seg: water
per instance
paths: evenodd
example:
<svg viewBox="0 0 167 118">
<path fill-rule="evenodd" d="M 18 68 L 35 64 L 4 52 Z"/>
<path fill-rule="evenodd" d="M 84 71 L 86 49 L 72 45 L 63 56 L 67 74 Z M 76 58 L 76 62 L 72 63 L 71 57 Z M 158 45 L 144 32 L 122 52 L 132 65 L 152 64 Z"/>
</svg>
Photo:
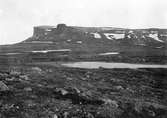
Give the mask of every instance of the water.
<svg viewBox="0 0 167 118">
<path fill-rule="evenodd" d="M 5 55 L 16 55 L 21 54 L 23 53 L 5 53 Z"/>
<path fill-rule="evenodd" d="M 103 56 L 108 55 L 118 55 L 120 53 L 118 52 L 109 52 L 105 53 L 100 53 L 99 55 Z"/>
<path fill-rule="evenodd" d="M 92 69 L 96 69 L 100 67 L 112 69 L 113 68 L 128 68 L 132 69 L 143 68 L 167 68 L 167 65 L 163 65 L 149 64 L 139 64 L 123 63 L 117 63 L 111 62 L 113 63 L 105 62 L 75 62 L 73 63 L 63 63 L 62 65 L 67 67 L 78 68 Z"/>
<path fill-rule="evenodd" d="M 42 53 L 55 52 L 68 52 L 72 50 L 68 49 L 59 49 L 57 50 L 40 50 L 32 51 L 32 53 Z"/>
<path fill-rule="evenodd" d="M 46 44 L 44 43 L 52 44 L 54 42 L 50 41 L 32 41 L 30 42 L 23 42 L 26 43 L 41 43 Z"/>
</svg>

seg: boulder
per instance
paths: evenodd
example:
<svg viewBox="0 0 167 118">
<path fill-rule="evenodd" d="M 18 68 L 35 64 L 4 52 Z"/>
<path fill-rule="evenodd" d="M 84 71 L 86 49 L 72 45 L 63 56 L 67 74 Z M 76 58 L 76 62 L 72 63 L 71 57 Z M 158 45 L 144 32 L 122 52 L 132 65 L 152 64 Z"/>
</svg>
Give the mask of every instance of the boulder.
<svg viewBox="0 0 167 118">
<path fill-rule="evenodd" d="M 7 85 L 1 81 L 0 82 L 0 89 L 1 93 L 3 91 L 8 91 L 9 89 Z"/>
<path fill-rule="evenodd" d="M 54 118 L 58 118 L 58 117 L 55 113 L 53 117 Z"/>
</svg>

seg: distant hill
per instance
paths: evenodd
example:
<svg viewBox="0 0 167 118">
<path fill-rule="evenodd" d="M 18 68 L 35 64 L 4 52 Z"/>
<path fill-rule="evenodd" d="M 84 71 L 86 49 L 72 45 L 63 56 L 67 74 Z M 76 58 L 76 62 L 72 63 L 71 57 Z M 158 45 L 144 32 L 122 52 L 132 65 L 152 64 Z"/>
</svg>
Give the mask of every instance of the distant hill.
<svg viewBox="0 0 167 118">
<path fill-rule="evenodd" d="M 59 24 L 56 26 L 38 26 L 34 27 L 34 29 L 33 36 L 22 42 L 23 43 L 44 43 L 63 42 L 83 43 L 82 42 L 88 43 L 93 40 L 97 42 L 101 41 L 105 42 L 113 42 L 118 43 L 124 45 L 135 45 L 148 46 L 160 48 L 164 47 L 167 43 L 167 29 L 149 28 L 151 29 L 126 29 L 122 28 L 106 27 L 83 27 L 71 26 L 67 26 L 64 24 Z"/>
</svg>

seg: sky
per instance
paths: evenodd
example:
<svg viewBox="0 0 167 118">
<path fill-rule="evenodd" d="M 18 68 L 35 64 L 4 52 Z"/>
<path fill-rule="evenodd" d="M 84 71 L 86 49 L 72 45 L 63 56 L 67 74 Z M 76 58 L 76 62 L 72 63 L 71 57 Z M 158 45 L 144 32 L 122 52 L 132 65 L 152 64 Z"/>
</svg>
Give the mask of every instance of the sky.
<svg viewBox="0 0 167 118">
<path fill-rule="evenodd" d="M 56 25 L 60 23 L 64 23 L 68 25 L 79 26 L 94 26 L 111 27 L 134 28 L 167 28 L 167 0 L 0 0 L 0 45 L 5 44 L 11 44 L 19 42 L 24 40 L 33 35 L 33 26 L 44 25 Z"/>
</svg>

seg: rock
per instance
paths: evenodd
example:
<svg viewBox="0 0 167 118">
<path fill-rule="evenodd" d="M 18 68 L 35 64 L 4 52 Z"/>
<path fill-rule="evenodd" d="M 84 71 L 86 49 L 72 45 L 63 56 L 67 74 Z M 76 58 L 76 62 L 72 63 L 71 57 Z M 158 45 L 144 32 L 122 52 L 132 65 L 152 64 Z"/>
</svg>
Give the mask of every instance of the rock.
<svg viewBox="0 0 167 118">
<path fill-rule="evenodd" d="M 73 78 L 69 77 L 65 78 L 68 80 L 73 80 Z"/>
<path fill-rule="evenodd" d="M 109 104 L 115 106 L 117 109 L 118 106 L 117 101 L 109 99 L 104 99 L 102 100 L 106 103 L 104 104 Z"/>
<path fill-rule="evenodd" d="M 37 84 L 38 87 L 43 87 L 43 85 L 41 84 Z"/>
<path fill-rule="evenodd" d="M 53 117 L 54 118 L 58 118 L 58 117 L 55 113 Z"/>
<path fill-rule="evenodd" d="M 19 77 L 24 80 L 28 80 L 29 79 L 27 75 L 20 75 Z"/>
<path fill-rule="evenodd" d="M 27 87 L 23 89 L 28 92 L 28 91 L 32 91 L 32 88 L 31 87 Z"/>
<path fill-rule="evenodd" d="M 80 78 L 83 80 L 87 80 L 88 79 L 84 77 Z"/>
<path fill-rule="evenodd" d="M 73 118 L 78 118 L 80 117 L 74 116 L 70 117 Z"/>
<path fill-rule="evenodd" d="M 0 82 L 0 91 L 9 91 L 9 90 L 8 86 L 1 81 Z"/>
<path fill-rule="evenodd" d="M 114 82 L 122 82 L 122 80 L 117 78 L 111 78 L 110 80 Z"/>
<path fill-rule="evenodd" d="M 67 27 L 66 24 L 59 24 L 58 23 L 57 28 L 58 33 L 62 33 Z"/>
<path fill-rule="evenodd" d="M 151 106 L 152 107 L 143 107 L 141 113 L 141 114 L 145 114 L 143 115 L 150 117 L 155 117 L 156 115 L 155 111 L 156 109 Z"/>
<path fill-rule="evenodd" d="M 10 77 L 12 78 L 7 78 L 4 80 L 9 81 L 14 81 L 15 79 L 15 77 Z"/>
<path fill-rule="evenodd" d="M 88 113 L 87 116 L 87 118 L 94 118 L 94 116 L 90 113 Z"/>
<path fill-rule="evenodd" d="M 126 90 L 132 93 L 136 92 L 134 90 L 130 88 L 126 88 Z"/>
<path fill-rule="evenodd" d="M 82 92 L 77 88 L 75 86 L 74 89 L 76 92 L 77 94 L 78 92 L 78 94 Z"/>
<path fill-rule="evenodd" d="M 7 77 L 10 76 L 6 73 L 0 73 L 0 77 Z"/>
<path fill-rule="evenodd" d="M 119 118 L 117 117 L 121 118 L 125 118 L 123 117 L 119 117 L 122 113 L 123 111 L 118 108 L 114 105 L 110 104 L 104 104 L 106 105 L 102 105 L 102 106 L 98 108 L 97 113 L 98 111 L 98 116 L 100 116 L 100 118 Z M 132 118 L 132 117 L 125 117 L 128 118 Z M 136 118 L 134 116 L 133 118 Z"/>
<path fill-rule="evenodd" d="M 32 67 L 31 70 L 35 73 L 42 74 L 42 69 L 38 67 Z"/>
<path fill-rule="evenodd" d="M 14 69 L 10 71 L 10 75 L 12 75 L 16 76 L 21 74 L 22 73 Z"/>
<path fill-rule="evenodd" d="M 62 95 L 64 95 L 68 94 L 68 91 L 62 89 L 61 91 Z"/>
<path fill-rule="evenodd" d="M 48 69 L 45 71 L 50 73 L 54 71 L 51 69 Z"/>
<path fill-rule="evenodd" d="M 115 89 L 119 90 L 123 90 L 124 88 L 123 87 L 119 85 L 120 86 L 115 86 Z"/>
<path fill-rule="evenodd" d="M 34 101 L 32 100 L 28 100 L 24 101 L 25 105 L 29 107 L 35 106 L 36 105 Z"/>
<path fill-rule="evenodd" d="M 65 89 L 70 93 L 74 94 L 78 94 L 78 96 L 81 92 L 78 88 L 74 87 L 69 87 Z"/>
<path fill-rule="evenodd" d="M 64 114 L 64 118 L 68 118 L 69 113 L 68 112 L 64 112 L 63 116 Z"/>
<path fill-rule="evenodd" d="M 62 95 L 65 95 L 69 93 L 69 92 L 62 88 L 60 88 L 56 89 L 57 92 L 61 92 Z"/>
</svg>

